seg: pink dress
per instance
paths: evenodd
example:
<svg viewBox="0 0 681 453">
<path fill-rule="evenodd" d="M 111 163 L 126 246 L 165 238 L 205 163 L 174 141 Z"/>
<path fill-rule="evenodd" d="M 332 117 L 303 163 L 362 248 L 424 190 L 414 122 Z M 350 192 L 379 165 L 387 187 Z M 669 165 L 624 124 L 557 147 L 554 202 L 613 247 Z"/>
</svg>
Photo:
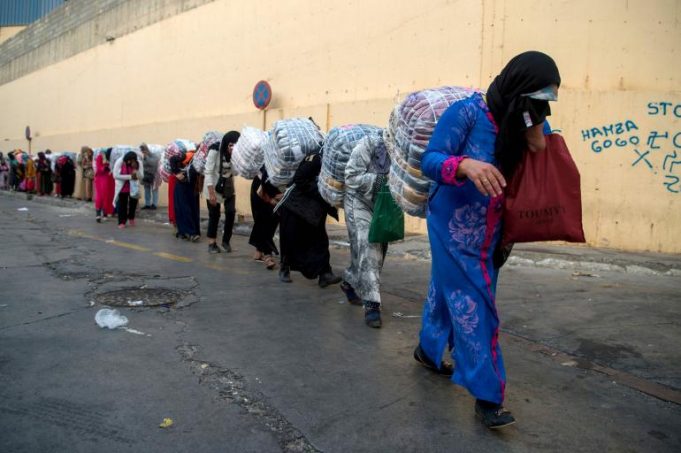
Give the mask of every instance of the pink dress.
<svg viewBox="0 0 681 453">
<path fill-rule="evenodd" d="M 109 162 L 106 162 L 102 153 L 101 153 L 96 157 L 95 168 L 94 186 L 95 190 L 95 208 L 98 210 L 103 209 L 105 215 L 113 215 L 113 200 L 115 188 L 115 182 L 110 167 Z"/>
</svg>

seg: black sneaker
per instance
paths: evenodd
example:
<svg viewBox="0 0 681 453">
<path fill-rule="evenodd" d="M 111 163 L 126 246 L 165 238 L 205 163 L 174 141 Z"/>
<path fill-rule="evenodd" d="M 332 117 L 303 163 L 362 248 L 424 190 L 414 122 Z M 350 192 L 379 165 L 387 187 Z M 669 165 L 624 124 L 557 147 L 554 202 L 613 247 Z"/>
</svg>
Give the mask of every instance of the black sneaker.
<svg viewBox="0 0 681 453">
<path fill-rule="evenodd" d="M 144 206 L 140 209 L 143 210 L 148 210 L 152 208 L 149 206 Z"/>
<path fill-rule="evenodd" d="M 500 405 L 481 400 L 476 400 L 475 408 L 476 415 L 480 417 L 485 426 L 490 429 L 499 429 L 514 424 L 516 421 L 511 412 L 505 409 Z"/>
<path fill-rule="evenodd" d="M 292 280 L 290 276 L 290 270 L 288 266 L 282 266 L 279 272 L 279 278 L 281 282 L 287 283 L 291 283 L 293 281 Z"/>
<path fill-rule="evenodd" d="M 223 241 L 222 244 L 222 246 L 225 252 L 227 253 L 231 253 L 232 251 L 232 249 L 229 243 Z"/>
<path fill-rule="evenodd" d="M 151 205 L 150 209 L 152 210 L 156 210 L 157 208 L 157 206 L 155 205 Z"/>
<path fill-rule="evenodd" d="M 354 305 L 363 305 L 361 298 L 357 294 L 353 287 L 347 281 L 343 281 L 340 286 L 341 289 L 345 295 L 347 299 L 349 304 Z"/>
<path fill-rule="evenodd" d="M 452 364 L 442 360 L 440 367 L 438 368 L 433 361 L 429 359 L 419 344 L 415 349 L 413 355 L 415 360 L 423 366 L 436 373 L 444 376 L 451 377 L 453 374 L 454 369 Z"/>
<path fill-rule="evenodd" d="M 341 279 L 342 280 L 340 276 L 336 276 L 331 272 L 327 272 L 320 275 L 318 281 L 318 285 L 322 288 L 324 288 L 330 285 L 340 283 Z"/>
<path fill-rule="evenodd" d="M 219 247 L 218 247 L 216 243 L 211 243 L 210 245 L 209 243 L 208 249 L 209 253 L 214 254 L 221 253 L 221 251 Z"/>
<path fill-rule="evenodd" d="M 379 328 L 382 326 L 382 322 L 380 312 L 380 303 L 376 302 L 367 301 L 364 303 L 365 311 L 365 323 L 370 327 L 375 328 Z"/>
</svg>

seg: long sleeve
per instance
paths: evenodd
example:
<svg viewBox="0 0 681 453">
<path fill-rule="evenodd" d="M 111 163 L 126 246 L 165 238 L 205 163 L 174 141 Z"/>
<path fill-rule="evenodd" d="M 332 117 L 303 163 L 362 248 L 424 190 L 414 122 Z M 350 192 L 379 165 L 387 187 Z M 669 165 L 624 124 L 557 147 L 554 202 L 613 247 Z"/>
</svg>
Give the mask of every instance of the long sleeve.
<svg viewBox="0 0 681 453">
<path fill-rule="evenodd" d="M 427 148 L 422 157 L 421 168 L 424 175 L 439 183 L 458 185 L 451 172 L 455 172 L 459 162 L 463 156 L 463 145 L 475 122 L 475 114 L 472 103 L 460 101 L 448 108 L 438 122 L 436 126 Z"/>
<path fill-rule="evenodd" d="M 219 175 L 219 162 L 220 154 L 218 150 L 211 149 L 208 153 L 206 160 L 204 175 L 204 186 L 207 187 L 211 186 L 214 187 L 216 186 Z"/>
<path fill-rule="evenodd" d="M 367 137 L 359 142 L 354 148 L 351 153 L 345 169 L 345 183 L 347 188 L 371 199 L 371 193 L 376 180 L 377 174 L 369 172 L 369 166 L 371 162 L 371 146 Z"/>
<path fill-rule="evenodd" d="M 113 174 L 114 178 L 119 180 L 126 181 L 131 179 L 131 175 L 127 174 L 121 174 L 121 171 L 123 163 L 123 158 L 119 158 L 115 163 L 114 165 L 114 169 Z"/>
</svg>

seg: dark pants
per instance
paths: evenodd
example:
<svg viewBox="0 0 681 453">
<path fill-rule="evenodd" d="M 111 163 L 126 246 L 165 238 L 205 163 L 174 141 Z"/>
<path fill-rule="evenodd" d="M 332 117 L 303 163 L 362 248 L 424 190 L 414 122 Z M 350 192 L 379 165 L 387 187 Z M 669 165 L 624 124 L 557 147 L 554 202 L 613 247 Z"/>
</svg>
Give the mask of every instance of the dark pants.
<svg viewBox="0 0 681 453">
<path fill-rule="evenodd" d="M 138 201 L 138 199 L 130 197 L 130 193 L 119 193 L 117 205 L 118 221 L 118 225 L 125 224 L 129 220 L 135 220 L 135 213 Z"/>
<path fill-rule="evenodd" d="M 235 195 L 224 200 L 224 208 L 225 214 L 224 229 L 222 239 L 223 243 L 229 244 L 231 240 L 234 224 L 236 212 L 235 205 Z M 207 206 L 209 213 L 209 218 L 207 236 L 210 239 L 217 239 L 217 231 L 220 218 L 220 212 L 221 206 L 219 202 L 212 206 L 210 202 L 207 202 Z"/>
</svg>

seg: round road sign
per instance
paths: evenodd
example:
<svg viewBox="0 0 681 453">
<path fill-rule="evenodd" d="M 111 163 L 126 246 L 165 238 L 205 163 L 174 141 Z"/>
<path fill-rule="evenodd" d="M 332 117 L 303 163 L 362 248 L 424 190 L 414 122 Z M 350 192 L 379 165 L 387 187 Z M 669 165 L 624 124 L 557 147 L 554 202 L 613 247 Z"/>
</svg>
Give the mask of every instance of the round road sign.
<svg viewBox="0 0 681 453">
<path fill-rule="evenodd" d="M 267 108 L 271 101 L 272 97 L 272 90 L 270 84 L 264 80 L 260 80 L 255 86 L 253 90 L 253 102 L 256 108 L 263 110 Z"/>
</svg>

